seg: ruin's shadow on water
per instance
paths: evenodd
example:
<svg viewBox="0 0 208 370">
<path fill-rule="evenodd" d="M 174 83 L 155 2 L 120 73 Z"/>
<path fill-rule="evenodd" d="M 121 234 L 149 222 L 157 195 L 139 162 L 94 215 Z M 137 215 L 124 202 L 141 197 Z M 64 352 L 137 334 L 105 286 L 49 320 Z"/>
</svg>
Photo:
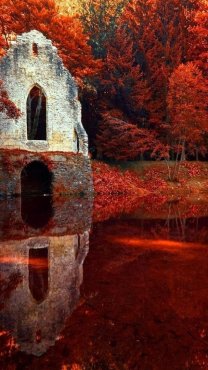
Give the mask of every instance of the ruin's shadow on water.
<svg viewBox="0 0 208 370">
<path fill-rule="evenodd" d="M 144 204 L 131 213 L 107 220 L 105 211 L 105 222 L 92 223 L 92 201 L 86 198 L 72 199 L 58 199 L 53 201 L 51 197 L 26 197 L 1 201 L 0 228 L 0 368 L 7 369 L 138 369 L 172 369 L 208 369 L 207 349 L 208 331 L 208 249 L 208 215 L 199 208 L 193 207 L 193 212 L 189 211 L 187 217 L 181 216 L 184 212 L 170 213 L 170 205 L 164 205 L 164 212 L 153 219 L 151 214 L 144 211 Z"/>
</svg>

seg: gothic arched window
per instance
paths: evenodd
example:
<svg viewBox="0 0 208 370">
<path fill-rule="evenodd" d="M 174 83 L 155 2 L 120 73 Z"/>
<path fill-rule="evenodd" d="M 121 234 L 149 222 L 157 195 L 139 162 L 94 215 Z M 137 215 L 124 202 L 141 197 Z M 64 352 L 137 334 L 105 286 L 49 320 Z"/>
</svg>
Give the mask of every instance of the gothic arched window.
<svg viewBox="0 0 208 370">
<path fill-rule="evenodd" d="M 27 101 L 27 139 L 30 140 L 46 140 L 46 97 L 43 92 L 41 88 L 37 86 L 34 86 L 31 90 L 28 96 Z"/>
</svg>

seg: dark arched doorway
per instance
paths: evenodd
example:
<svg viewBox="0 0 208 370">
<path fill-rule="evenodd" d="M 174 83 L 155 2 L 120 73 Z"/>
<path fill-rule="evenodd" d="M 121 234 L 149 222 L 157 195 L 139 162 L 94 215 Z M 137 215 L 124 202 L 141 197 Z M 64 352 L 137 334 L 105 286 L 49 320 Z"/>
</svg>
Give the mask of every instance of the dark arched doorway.
<svg viewBox="0 0 208 370">
<path fill-rule="evenodd" d="M 46 130 L 46 97 L 41 88 L 37 86 L 34 86 L 31 90 L 28 96 L 27 101 L 27 136 L 28 140 L 45 140 L 47 139 Z"/>
<path fill-rule="evenodd" d="M 48 253 L 48 248 L 31 248 L 29 251 L 29 288 L 31 293 L 33 297 L 37 302 L 37 303 L 41 303 L 46 297 L 48 290 L 48 274 L 49 270 Z"/>
<path fill-rule="evenodd" d="M 21 191 L 22 195 L 38 195 L 51 194 L 52 190 L 52 174 L 44 163 L 40 161 L 32 161 L 32 162 L 25 166 L 22 171 L 21 174 Z"/>
<path fill-rule="evenodd" d="M 53 215 L 52 199 L 51 195 L 52 191 L 52 174 L 49 170 L 47 166 L 43 163 L 39 161 L 34 161 L 29 164 L 23 168 L 21 175 L 21 211 L 22 219 L 24 223 L 35 229 L 41 228 L 48 224 L 49 220 Z"/>
</svg>

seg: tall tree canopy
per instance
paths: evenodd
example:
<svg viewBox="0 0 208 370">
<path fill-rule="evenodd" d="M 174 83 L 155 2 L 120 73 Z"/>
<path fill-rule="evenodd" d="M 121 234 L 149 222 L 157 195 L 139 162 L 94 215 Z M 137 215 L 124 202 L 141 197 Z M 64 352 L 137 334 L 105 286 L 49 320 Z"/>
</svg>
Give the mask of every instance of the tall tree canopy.
<svg viewBox="0 0 208 370">
<path fill-rule="evenodd" d="M 6 42 L 10 34 L 18 34 L 35 29 L 40 31 L 53 41 L 54 45 L 57 46 L 59 53 L 63 60 L 66 66 L 74 76 L 82 79 L 90 77 L 96 73 L 100 67 L 99 62 L 93 59 L 90 45 L 88 45 L 88 36 L 83 33 L 83 28 L 81 22 L 74 16 L 59 15 L 56 3 L 52 0 L 20 0 L 16 1 L 12 0 L 2 0 L 0 6 L 0 30 Z M 9 46 L 8 41 L 6 46 Z"/>
<path fill-rule="evenodd" d="M 170 86 L 167 100 L 170 117 L 170 128 L 172 137 L 176 139 L 177 142 L 184 152 L 194 154 L 198 151 L 199 152 L 204 153 L 206 150 L 205 140 L 207 140 L 208 126 L 208 112 L 207 108 L 208 84 L 203 77 L 202 73 L 192 61 L 186 64 L 182 64 L 176 69 L 175 69 L 170 78 Z"/>
</svg>

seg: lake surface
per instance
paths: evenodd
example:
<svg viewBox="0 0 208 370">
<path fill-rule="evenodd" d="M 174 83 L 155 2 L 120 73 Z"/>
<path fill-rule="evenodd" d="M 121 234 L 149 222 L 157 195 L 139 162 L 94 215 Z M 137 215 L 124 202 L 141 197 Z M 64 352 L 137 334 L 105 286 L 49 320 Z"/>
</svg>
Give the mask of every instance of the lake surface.
<svg viewBox="0 0 208 370">
<path fill-rule="evenodd" d="M 1 201 L 0 230 L 0 369 L 12 370 L 27 369 L 98 370 L 121 369 L 163 370 L 208 369 L 208 214 L 197 211 L 196 204 L 190 205 L 188 215 L 184 216 L 185 212 L 169 212 L 173 208 L 180 209 L 179 205 L 161 205 L 159 213 L 144 212 L 140 207 L 109 217 L 96 217 L 96 208 L 89 199 L 53 200 L 49 197 L 26 198 Z"/>
</svg>

